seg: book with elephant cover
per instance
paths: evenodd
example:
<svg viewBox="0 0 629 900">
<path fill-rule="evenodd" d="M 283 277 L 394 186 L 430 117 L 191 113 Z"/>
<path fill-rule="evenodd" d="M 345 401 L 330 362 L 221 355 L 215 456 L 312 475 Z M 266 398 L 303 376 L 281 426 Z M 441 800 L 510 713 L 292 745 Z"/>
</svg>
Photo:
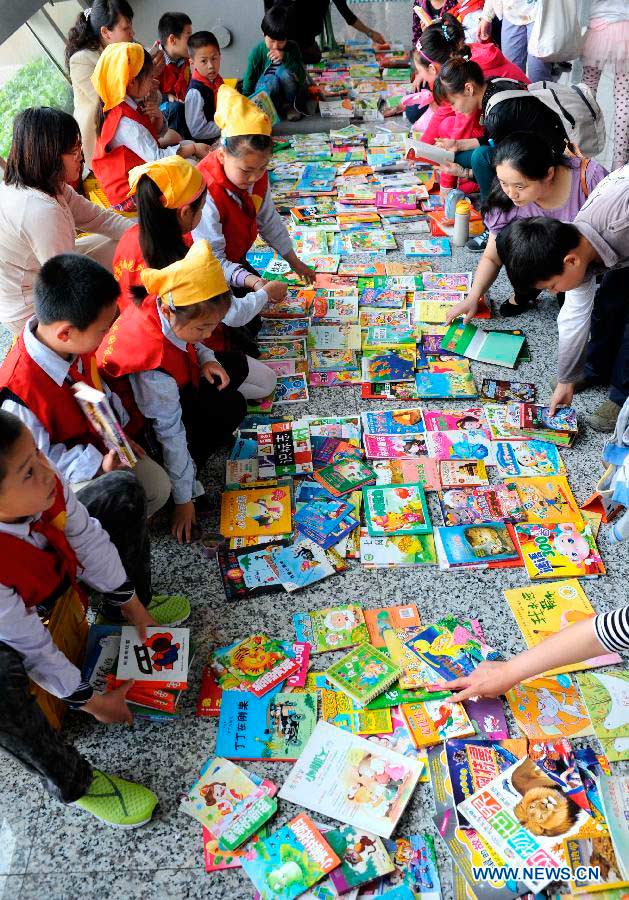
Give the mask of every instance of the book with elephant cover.
<svg viewBox="0 0 629 900">
<path fill-rule="evenodd" d="M 579 674 L 577 678 L 578 685 L 589 713 L 594 731 L 608 759 L 615 762 L 629 759 L 629 718 L 626 713 L 629 708 L 629 671 L 617 669 L 603 672 L 599 671 Z"/>
</svg>

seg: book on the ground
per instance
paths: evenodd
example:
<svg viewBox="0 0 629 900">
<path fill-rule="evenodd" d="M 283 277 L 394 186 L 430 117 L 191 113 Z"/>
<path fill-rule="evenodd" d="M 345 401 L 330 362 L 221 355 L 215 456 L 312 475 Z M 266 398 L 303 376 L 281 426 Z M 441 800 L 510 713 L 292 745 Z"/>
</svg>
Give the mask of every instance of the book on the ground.
<svg viewBox="0 0 629 900">
<path fill-rule="evenodd" d="M 546 476 L 560 474 L 565 471 L 565 466 L 558 449 L 555 445 L 547 441 L 537 440 L 526 440 L 522 441 L 495 441 L 495 458 L 500 476 L 505 477 L 519 476 L 524 477 Z"/>
<path fill-rule="evenodd" d="M 314 474 L 315 480 L 323 486 L 334 496 L 343 496 L 364 486 L 373 484 L 376 480 L 373 468 L 360 459 L 343 459 L 337 462 L 318 469 Z"/>
<path fill-rule="evenodd" d="M 229 690 L 223 692 L 216 741 L 216 753 L 229 759 L 254 760 L 293 761 L 298 758 L 316 725 L 317 717 L 317 698 L 315 693 L 278 693 L 274 691 L 262 697 L 253 696 L 248 692 Z"/>
<path fill-rule="evenodd" d="M 479 396 L 471 372 L 461 373 L 444 371 L 440 372 L 422 370 L 415 373 L 415 383 L 417 394 L 420 398 L 431 399 L 473 399 Z"/>
<path fill-rule="evenodd" d="M 441 347 L 445 351 L 459 354 L 481 362 L 510 367 L 514 367 L 525 339 L 508 333 L 484 331 L 471 324 L 464 325 L 461 321 L 456 321 L 449 328 L 443 338 Z"/>
<path fill-rule="evenodd" d="M 307 402 L 309 398 L 308 387 L 305 373 L 301 372 L 293 375 L 278 376 L 273 397 L 273 403 L 288 403 Z"/>
<path fill-rule="evenodd" d="M 427 431 L 443 431 L 466 430 L 483 431 L 489 436 L 483 407 L 474 406 L 461 410 L 448 410 L 428 409 L 423 411 L 424 424 Z"/>
<path fill-rule="evenodd" d="M 363 499 L 367 529 L 372 536 L 383 536 L 430 533 L 432 528 L 423 486 L 416 484 L 390 486 L 375 485 L 363 488 Z"/>
<path fill-rule="evenodd" d="M 426 432 L 426 444 L 429 455 L 440 460 L 456 459 L 469 460 L 481 460 L 488 464 L 492 464 L 494 460 L 494 449 L 492 443 L 483 430 L 473 429 L 468 430 L 436 431 Z"/>
<path fill-rule="evenodd" d="M 252 846 L 250 854 L 242 858 L 242 868 L 254 884 L 260 900 L 292 900 L 320 881 L 340 864 L 340 860 L 315 825 L 310 817 L 302 813 L 266 838 L 261 839 Z"/>
<path fill-rule="evenodd" d="M 450 241 L 446 238 L 408 239 L 403 241 L 403 248 L 405 256 L 409 257 L 424 256 L 451 256 L 451 248 Z"/>
<path fill-rule="evenodd" d="M 481 661 L 499 658 L 497 654 L 477 633 L 472 622 L 452 616 L 445 616 L 434 624 L 421 629 L 408 637 L 405 642 L 407 647 L 413 651 L 424 662 L 437 672 L 442 679 L 451 680 L 470 674 Z"/>
<path fill-rule="evenodd" d="M 562 675 L 531 679 L 515 686 L 505 695 L 518 727 L 531 740 L 543 740 L 560 737 L 572 738 L 593 735 L 593 730 L 590 718 L 576 688 L 572 684 L 568 676 Z"/>
<path fill-rule="evenodd" d="M 410 627 L 406 629 L 387 629 L 384 633 L 384 638 L 387 650 L 392 660 L 403 669 L 403 673 L 399 679 L 399 687 L 404 690 L 424 690 L 442 680 L 434 668 L 428 665 L 407 645 L 407 641 L 413 636 L 419 633 L 421 629 L 417 627 Z"/>
<path fill-rule="evenodd" d="M 484 523 L 479 525 L 461 525 L 438 527 L 434 528 L 435 542 L 440 566 L 444 569 L 469 566 L 474 567 L 492 566 L 497 563 L 512 563 L 520 566 L 521 560 L 515 543 L 513 527 L 507 523 Z"/>
<path fill-rule="evenodd" d="M 489 401 L 506 403 L 511 402 L 530 403 L 534 403 L 536 398 L 536 386 L 530 383 L 491 379 L 483 379 L 480 394 L 481 398 Z"/>
<path fill-rule="evenodd" d="M 303 418 L 292 422 L 282 422 L 258 425 L 257 430 L 258 456 L 258 470 L 260 478 L 274 478 L 279 476 L 308 474 L 313 471 L 312 454 L 308 424 Z"/>
<path fill-rule="evenodd" d="M 280 543 L 269 543 L 261 547 L 249 549 L 238 550 L 227 547 L 219 547 L 216 556 L 226 599 L 230 601 L 236 601 L 249 598 L 262 593 L 272 593 L 281 592 L 283 588 L 275 571 L 270 563 L 273 548 L 284 545 Z"/>
<path fill-rule="evenodd" d="M 311 351 L 338 350 L 359 350 L 361 345 L 360 329 L 357 322 L 339 321 L 338 322 L 316 323 L 312 324 L 309 329 L 307 345 Z"/>
<path fill-rule="evenodd" d="M 443 488 L 468 487 L 488 485 L 489 481 L 486 467 L 484 461 L 462 460 L 440 460 L 438 465 L 439 478 Z"/>
<path fill-rule="evenodd" d="M 474 728 L 462 704 L 447 702 L 443 700 L 428 700 L 401 704 L 400 711 L 411 735 L 416 748 L 428 747 L 450 738 L 460 738 L 476 734 Z"/>
<path fill-rule="evenodd" d="M 437 462 L 427 457 L 393 460 L 373 460 L 371 465 L 376 476 L 376 484 L 385 485 L 411 483 L 421 484 L 425 491 L 432 490 L 437 490 L 441 488 L 441 481 Z"/>
<path fill-rule="evenodd" d="M 325 838 L 341 861 L 341 865 L 330 873 L 330 878 L 338 894 L 342 895 L 359 887 L 380 878 L 394 870 L 394 865 L 381 839 L 375 835 L 349 825 L 344 825 L 327 832 Z"/>
<path fill-rule="evenodd" d="M 223 492 L 221 498 L 220 533 L 228 537 L 245 536 L 278 535 L 291 532 L 291 506 L 290 489 L 286 486 L 273 487 Z"/>
<path fill-rule="evenodd" d="M 137 459 L 124 431 L 112 409 L 107 395 L 103 392 L 82 382 L 77 382 L 72 387 L 75 398 L 91 426 L 101 438 L 109 451 L 114 450 L 122 466 L 132 468 L 136 465 Z"/>
<path fill-rule="evenodd" d="M 302 537 L 293 544 L 275 550 L 272 555 L 271 564 L 286 591 L 290 593 L 308 586 L 335 573 L 335 568 L 324 549 L 308 538 Z"/>
<path fill-rule="evenodd" d="M 516 488 L 526 514 L 526 522 L 547 525 L 558 523 L 575 522 L 581 523 L 583 519 L 579 508 L 565 475 L 552 475 L 554 476 L 515 477 L 507 483 Z"/>
<path fill-rule="evenodd" d="M 423 434 L 394 435 L 374 434 L 365 434 L 363 438 L 365 454 L 369 460 L 386 459 L 411 459 L 428 454 Z"/>
<path fill-rule="evenodd" d="M 516 489 L 507 485 L 498 485 L 489 487 L 470 487 L 452 488 L 438 494 L 445 525 L 478 524 L 486 522 L 507 521 L 513 522 L 522 521 L 527 517 Z"/>
<path fill-rule="evenodd" d="M 419 626 L 421 623 L 419 611 L 415 604 L 398 604 L 364 611 L 364 616 L 371 644 L 375 647 L 382 648 L 386 647 L 383 636 L 384 630 L 403 628 L 411 626 Z"/>
<path fill-rule="evenodd" d="M 131 679 L 136 679 L 136 685 L 142 682 L 149 683 L 154 687 L 168 688 L 187 684 L 190 641 L 188 628 L 172 628 L 164 626 L 147 626 L 147 635 L 144 641 L 140 639 L 135 626 L 123 626 L 121 631 L 120 648 L 116 677 L 119 681 Z"/>
<path fill-rule="evenodd" d="M 604 672 L 590 672 L 577 675 L 577 681 L 587 707 L 595 733 L 607 758 L 611 761 L 629 760 L 629 718 L 626 713 L 629 706 L 629 672 L 625 670 L 613 670 Z"/>
<path fill-rule="evenodd" d="M 422 763 L 326 723 L 320 721 L 304 751 L 287 778 L 280 792 L 281 798 L 350 825 L 367 830 L 381 837 L 389 837 L 396 825 L 414 790 L 422 770 Z"/>
<path fill-rule="evenodd" d="M 554 416 L 550 416 L 549 407 L 530 403 L 510 403 L 507 410 L 507 421 L 510 426 L 517 429 L 528 430 L 546 429 L 574 435 L 578 433 L 577 415 L 575 409 L 571 407 L 559 407 Z"/>
<path fill-rule="evenodd" d="M 368 643 L 362 643 L 353 649 L 340 660 L 325 670 L 325 676 L 331 684 L 349 696 L 356 705 L 363 707 L 385 690 L 402 674 L 401 668 L 393 664 L 386 654 Z"/>
<path fill-rule="evenodd" d="M 413 381 L 416 356 L 415 348 L 401 346 L 395 349 L 383 347 L 363 350 L 361 374 L 364 381 L 374 384 L 403 381 Z"/>
<path fill-rule="evenodd" d="M 368 641 L 369 635 L 361 606 L 355 603 L 346 604 L 307 612 L 295 613 L 293 617 L 297 640 L 310 643 L 314 654 L 349 647 Z"/>
<path fill-rule="evenodd" d="M 369 411 L 361 414 L 362 423 L 365 434 L 381 434 L 392 435 L 396 434 L 403 435 L 409 434 L 414 435 L 423 431 L 422 410 L 418 407 L 388 410 Z"/>
<path fill-rule="evenodd" d="M 234 686 L 236 690 L 249 691 L 259 698 L 270 691 L 299 669 L 299 663 L 292 652 L 292 648 L 288 649 L 285 642 L 269 637 L 262 633 L 257 633 L 233 645 L 215 650 L 213 656 L 213 666 L 220 671 L 224 670 L 236 680 Z"/>
<path fill-rule="evenodd" d="M 385 839 L 384 844 L 394 863 L 395 872 L 380 881 L 384 893 L 380 894 L 390 900 L 412 900 L 417 897 L 423 900 L 440 900 L 442 894 L 433 837 L 426 832 L 392 839 Z"/>
<path fill-rule="evenodd" d="M 515 532 L 521 554 L 529 577 L 533 580 L 552 578 L 587 577 L 605 574 L 606 570 L 589 524 L 581 522 L 565 522 L 545 525 L 530 523 L 523 523 L 515 525 Z"/>
<path fill-rule="evenodd" d="M 367 528 L 362 528 L 360 534 L 360 556 L 361 564 L 366 568 L 390 568 L 400 566 L 435 565 L 437 560 L 433 534 L 411 534 L 395 536 L 373 536 L 368 533 Z"/>
<path fill-rule="evenodd" d="M 358 706 L 349 696 L 341 691 L 324 687 L 326 688 L 317 688 L 320 700 L 320 718 L 341 729 L 350 731 L 355 734 L 370 735 L 388 732 L 392 725 L 392 721 L 390 708 L 384 707 L 374 710 Z M 327 680 L 324 675 L 319 675 L 324 681 L 328 684 Z"/>
<path fill-rule="evenodd" d="M 626 774 L 616 776 L 602 776 L 599 780 L 599 791 L 616 858 L 620 868 L 619 874 L 626 884 L 629 879 L 629 837 L 627 829 L 627 822 L 629 818 L 629 778 Z"/>
</svg>

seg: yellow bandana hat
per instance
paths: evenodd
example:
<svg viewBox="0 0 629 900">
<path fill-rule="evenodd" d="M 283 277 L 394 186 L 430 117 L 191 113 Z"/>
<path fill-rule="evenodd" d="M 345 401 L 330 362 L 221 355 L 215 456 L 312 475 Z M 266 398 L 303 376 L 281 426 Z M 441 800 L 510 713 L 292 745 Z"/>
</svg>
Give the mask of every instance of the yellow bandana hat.
<svg viewBox="0 0 629 900">
<path fill-rule="evenodd" d="M 156 294 L 173 309 L 189 306 L 217 296 L 228 291 L 227 286 L 221 265 L 214 255 L 207 240 L 201 240 L 194 243 L 184 258 L 162 269 L 144 269 L 141 274 L 142 281 L 149 294 Z"/>
<path fill-rule="evenodd" d="M 103 102 L 105 111 L 112 109 L 124 100 L 128 85 L 139 73 L 144 63 L 145 53 L 143 46 L 137 43 L 117 42 L 106 46 L 101 55 L 91 77 L 91 81 L 97 93 Z"/>
<path fill-rule="evenodd" d="M 162 204 L 169 209 L 178 209 L 191 203 L 197 199 L 205 189 L 206 185 L 204 177 L 198 169 L 184 158 L 175 154 L 155 161 L 151 161 L 131 169 L 128 176 L 130 189 L 128 196 L 135 195 L 140 178 L 145 174 L 158 186 L 162 194 Z"/>
<path fill-rule="evenodd" d="M 214 120 L 221 129 L 222 137 L 230 137 L 240 135 L 251 135 L 256 134 L 271 135 L 272 125 L 268 116 L 254 103 L 230 86 L 224 84 L 219 87 Z"/>
</svg>

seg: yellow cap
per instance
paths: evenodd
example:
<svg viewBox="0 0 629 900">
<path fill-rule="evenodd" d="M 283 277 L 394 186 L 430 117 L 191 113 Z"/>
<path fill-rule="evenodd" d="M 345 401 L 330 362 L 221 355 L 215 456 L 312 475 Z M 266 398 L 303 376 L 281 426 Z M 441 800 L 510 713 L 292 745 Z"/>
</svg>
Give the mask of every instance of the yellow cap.
<svg viewBox="0 0 629 900">
<path fill-rule="evenodd" d="M 156 294 L 173 309 L 190 306 L 229 291 L 227 286 L 221 265 L 212 252 L 210 245 L 205 239 L 194 243 L 184 258 L 162 269 L 146 269 L 142 271 L 141 278 L 146 290 L 151 294 Z"/>
<path fill-rule="evenodd" d="M 106 46 L 101 55 L 91 77 L 91 81 L 97 93 L 103 102 L 105 112 L 120 104 L 126 95 L 128 85 L 139 73 L 144 63 L 145 53 L 143 46 L 137 43 L 117 42 Z"/>
<path fill-rule="evenodd" d="M 136 193 L 139 180 L 143 175 L 147 175 L 159 188 L 162 194 L 162 204 L 169 209 L 177 209 L 189 204 L 198 198 L 206 186 L 204 178 L 200 171 L 187 160 L 177 154 L 155 161 L 151 161 L 130 170 L 128 177 L 130 189 L 128 196 L 132 196 Z"/>
<path fill-rule="evenodd" d="M 237 91 L 226 84 L 222 84 L 218 89 L 216 108 L 214 119 L 217 125 L 221 128 L 222 136 L 227 137 L 258 134 L 271 135 L 272 125 L 268 116 L 255 104 Z"/>
</svg>

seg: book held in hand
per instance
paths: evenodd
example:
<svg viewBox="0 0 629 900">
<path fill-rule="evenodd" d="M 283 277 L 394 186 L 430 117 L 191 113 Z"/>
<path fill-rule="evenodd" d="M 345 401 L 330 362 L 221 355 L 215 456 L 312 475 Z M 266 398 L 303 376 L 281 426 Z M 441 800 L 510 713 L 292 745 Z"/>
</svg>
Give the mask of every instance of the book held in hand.
<svg viewBox="0 0 629 900">
<path fill-rule="evenodd" d="M 108 450 L 114 450 L 122 466 L 133 468 L 138 460 L 115 414 L 112 409 L 106 394 L 82 382 L 78 382 L 72 385 L 75 398 L 83 411 L 90 424 L 101 438 Z"/>
<path fill-rule="evenodd" d="M 116 677 L 119 681 L 134 679 L 138 682 L 147 682 L 154 686 L 171 686 L 188 684 L 189 628 L 172 628 L 164 626 L 147 626 L 147 636 L 144 642 L 140 639 L 135 626 L 122 626 L 120 648 Z"/>
</svg>

